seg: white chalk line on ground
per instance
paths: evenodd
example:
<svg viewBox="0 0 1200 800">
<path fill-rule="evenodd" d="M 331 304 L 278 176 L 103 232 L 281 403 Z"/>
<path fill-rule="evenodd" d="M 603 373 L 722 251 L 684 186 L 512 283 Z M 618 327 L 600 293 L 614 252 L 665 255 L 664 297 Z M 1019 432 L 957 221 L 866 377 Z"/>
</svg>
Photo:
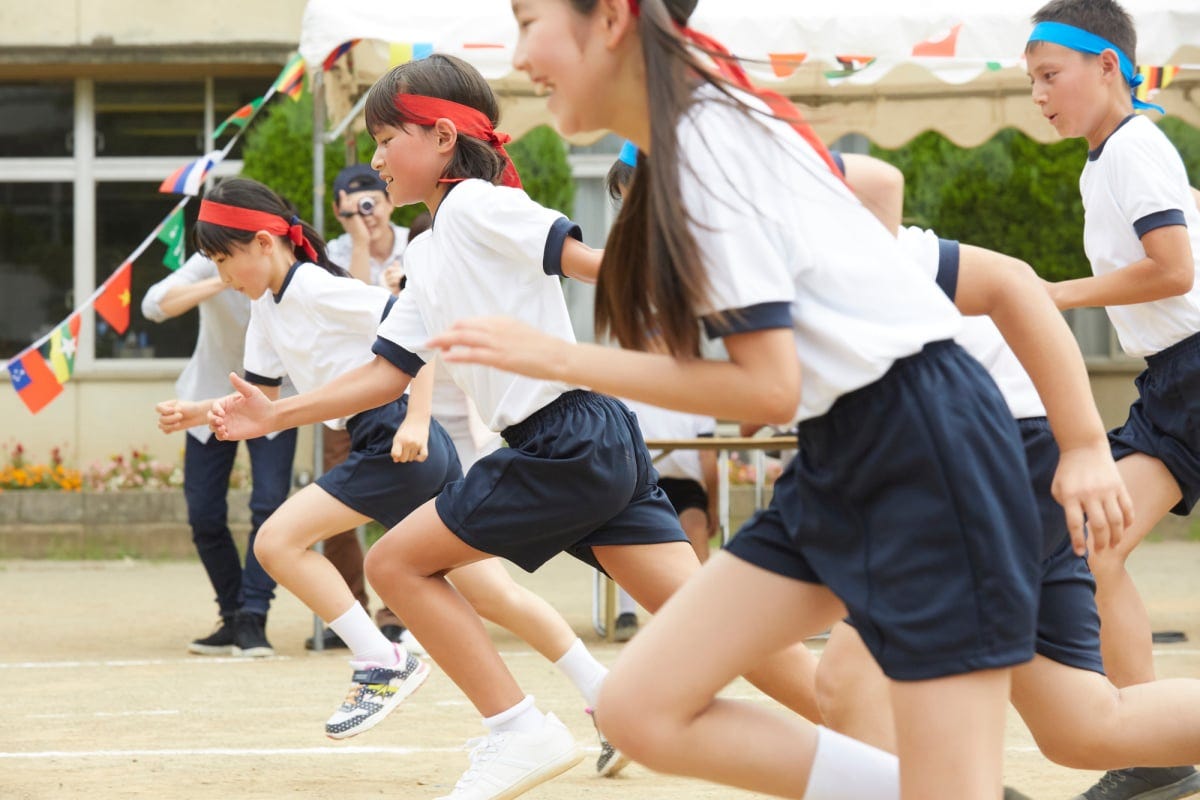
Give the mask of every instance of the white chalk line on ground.
<svg viewBox="0 0 1200 800">
<path fill-rule="evenodd" d="M 227 656 L 198 656 L 157 659 L 131 659 L 48 661 L 0 662 L 0 669 L 84 668 L 111 667 L 136 667 L 168 665 L 172 666 L 187 665 L 247 664 L 294 661 L 299 660 L 290 656 L 277 656 L 255 658 Z M 506 659 L 536 656 L 541 657 L 537 652 L 524 651 L 503 651 L 499 654 Z"/>
</svg>

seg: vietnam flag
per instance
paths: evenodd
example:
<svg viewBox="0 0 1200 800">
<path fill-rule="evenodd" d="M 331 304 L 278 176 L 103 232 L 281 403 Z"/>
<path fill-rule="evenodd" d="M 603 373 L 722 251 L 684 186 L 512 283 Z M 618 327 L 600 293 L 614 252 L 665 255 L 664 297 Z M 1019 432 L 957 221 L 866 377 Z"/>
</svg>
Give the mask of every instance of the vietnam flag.
<svg viewBox="0 0 1200 800">
<path fill-rule="evenodd" d="M 38 350 L 31 350 L 24 355 L 7 363 L 11 382 L 18 395 L 32 413 L 36 414 L 62 392 L 62 387 Z"/>
<path fill-rule="evenodd" d="M 131 283 L 132 262 L 125 262 L 105 283 L 102 292 L 94 302 L 94 308 L 118 334 L 124 334 L 128 328 L 130 319 Z"/>
</svg>

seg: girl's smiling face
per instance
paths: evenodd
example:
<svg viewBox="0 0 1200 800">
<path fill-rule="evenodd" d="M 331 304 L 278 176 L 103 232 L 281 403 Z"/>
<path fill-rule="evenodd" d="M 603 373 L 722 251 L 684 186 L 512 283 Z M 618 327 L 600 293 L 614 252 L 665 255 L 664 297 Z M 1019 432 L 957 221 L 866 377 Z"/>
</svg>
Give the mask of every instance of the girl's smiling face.
<svg viewBox="0 0 1200 800">
<path fill-rule="evenodd" d="M 402 127 L 381 125 L 371 132 L 377 146 L 370 164 L 386 183 L 388 198 L 394 206 L 422 203 L 429 205 L 429 201 L 439 190 L 438 180 L 443 175 L 453 149 L 453 140 L 447 149 L 442 143 L 447 134 L 454 131 L 453 124 L 446 120 L 440 120 L 432 127 L 409 125 Z"/>
<path fill-rule="evenodd" d="M 548 96 L 547 108 L 554 117 L 559 132 L 568 135 L 610 128 L 613 97 L 620 94 L 616 77 L 622 62 L 619 57 L 628 47 L 615 47 L 620 43 L 628 44 L 629 38 L 613 27 L 614 0 L 598 0 L 590 15 L 581 14 L 572 7 L 570 0 L 513 0 L 513 11 L 519 31 L 513 62 L 515 68 L 526 73 L 538 91 Z"/>
</svg>

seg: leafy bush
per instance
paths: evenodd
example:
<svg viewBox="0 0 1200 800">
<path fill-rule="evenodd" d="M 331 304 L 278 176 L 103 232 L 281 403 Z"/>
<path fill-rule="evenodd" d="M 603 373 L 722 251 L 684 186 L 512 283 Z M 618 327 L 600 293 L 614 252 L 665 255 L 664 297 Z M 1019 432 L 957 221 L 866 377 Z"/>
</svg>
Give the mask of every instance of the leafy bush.
<svg viewBox="0 0 1200 800">
<path fill-rule="evenodd" d="M 81 477 L 79 471 L 65 466 L 61 449 L 56 447 L 52 449 L 49 463 L 31 463 L 24 448 L 19 442 L 6 446 L 7 456 L 6 463 L 0 464 L 0 492 L 15 490 L 54 490 L 79 491 L 81 487 Z"/>
<path fill-rule="evenodd" d="M 312 220 L 312 96 L 306 93 L 297 103 L 284 99 L 273 100 L 247 132 L 243 152 L 243 174 L 267 185 L 293 203 L 302 219 Z M 508 150 L 521 176 L 527 192 L 536 201 L 570 216 L 574 192 L 574 186 L 563 140 L 551 129 L 543 125 L 509 145 Z M 332 198 L 333 177 L 347 164 L 346 148 L 343 142 L 334 142 L 325 147 L 326 198 Z M 374 151 L 374 143 L 364 131 L 353 139 L 358 162 L 368 163 Z M 324 231 L 327 241 L 344 232 L 327 205 Z M 392 218 L 397 224 L 406 225 L 423 207 L 415 205 L 398 209 Z"/>
<path fill-rule="evenodd" d="M 978 148 L 966 149 L 957 147 L 935 132 L 926 132 L 898 150 L 872 149 L 872 154 L 902 169 L 906 178 L 905 223 L 935 229 L 941 236 L 992 249 L 1023 259 L 1049 280 L 1059 280 L 1090 275 L 1090 269 L 1083 248 L 1083 210 L 1077 183 L 1087 155 L 1087 143 L 1078 138 L 1043 146 L 1016 130 L 1004 130 Z M 1200 132 L 1176 119 L 1166 118 L 1161 126 L 1182 154 L 1194 184 L 1200 181 Z"/>
</svg>

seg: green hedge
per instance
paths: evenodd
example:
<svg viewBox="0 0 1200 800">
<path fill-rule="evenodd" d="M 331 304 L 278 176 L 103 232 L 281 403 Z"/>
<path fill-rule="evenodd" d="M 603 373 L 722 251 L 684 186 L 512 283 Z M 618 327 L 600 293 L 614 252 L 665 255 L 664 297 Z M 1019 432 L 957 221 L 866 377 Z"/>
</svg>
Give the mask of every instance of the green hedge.
<svg viewBox="0 0 1200 800">
<path fill-rule="evenodd" d="M 1082 245 L 1083 211 L 1077 182 L 1088 152 L 1085 141 L 1078 139 L 1043 145 L 1012 129 L 1003 131 L 980 147 L 963 150 L 939 135 L 929 131 L 898 150 L 872 149 L 872 154 L 894 164 L 904 172 L 906 182 L 905 223 L 935 229 L 941 236 L 1000 251 L 1023 259 L 1049 280 L 1059 280 L 1091 274 Z M 1181 152 L 1194 185 L 1200 182 L 1200 131 L 1170 117 L 1161 121 L 1163 130 Z"/>
<path fill-rule="evenodd" d="M 297 103 L 282 98 L 273 101 L 247 133 L 243 153 L 243 174 L 269 186 L 294 204 L 302 218 L 312 220 L 312 97 L 306 92 Z M 531 197 L 540 203 L 571 216 L 574 188 L 564 142 L 553 130 L 544 126 L 531 131 L 507 147 Z M 326 197 L 331 199 L 333 178 L 347 163 L 347 146 L 341 141 L 325 146 Z M 369 162 L 374 150 L 374 141 L 364 132 L 355 136 L 356 162 Z M 417 205 L 398 209 L 393 219 L 399 224 L 405 225 L 424 207 Z M 342 228 L 327 207 L 325 217 L 325 236 L 331 238 L 342 234 Z"/>
</svg>

